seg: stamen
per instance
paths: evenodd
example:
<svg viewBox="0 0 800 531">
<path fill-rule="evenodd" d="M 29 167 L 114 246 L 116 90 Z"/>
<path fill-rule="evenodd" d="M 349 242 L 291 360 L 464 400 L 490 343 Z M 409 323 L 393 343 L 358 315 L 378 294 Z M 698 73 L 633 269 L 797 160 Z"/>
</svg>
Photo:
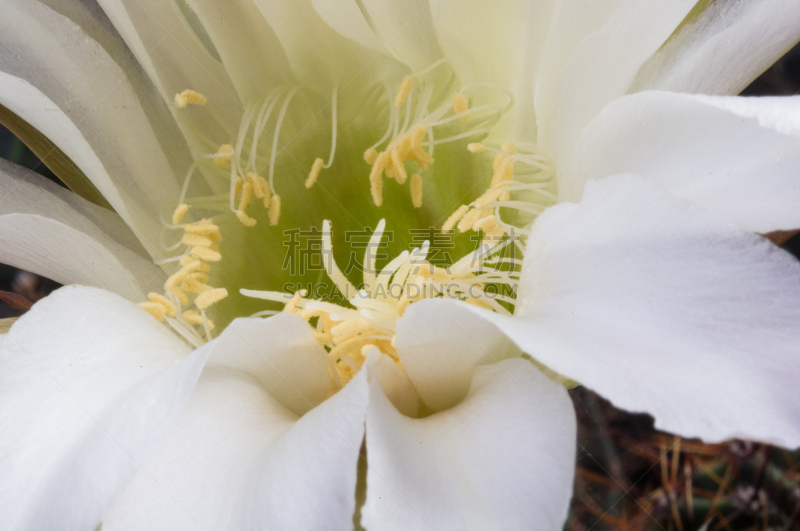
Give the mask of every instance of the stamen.
<svg viewBox="0 0 800 531">
<path fill-rule="evenodd" d="M 404 102 L 410 93 L 413 86 L 413 77 L 407 74 L 403 79 L 403 80 L 399 88 L 394 101 L 394 107 L 399 108 Z"/>
<path fill-rule="evenodd" d="M 173 213 L 172 217 L 172 221 L 173 225 L 179 225 L 182 221 L 185 215 L 189 209 L 189 205 L 184 203 L 178 206 Z"/>
<path fill-rule="evenodd" d="M 470 143 L 467 147 L 468 151 L 475 154 L 484 152 L 486 150 L 486 146 L 484 144 L 478 143 Z"/>
<path fill-rule="evenodd" d="M 175 103 L 178 108 L 185 108 L 189 104 L 204 106 L 207 102 L 207 98 L 202 94 L 196 91 L 188 89 L 180 93 L 175 95 Z"/>
<path fill-rule="evenodd" d="M 305 186 L 308 190 L 315 184 L 323 167 L 324 162 L 321 158 L 317 158 L 313 164 L 312 168 L 306 181 L 305 182 Z"/>
<path fill-rule="evenodd" d="M 218 166 L 222 166 L 229 162 L 234 154 L 234 149 L 232 145 L 228 144 L 222 144 L 216 153 L 214 154 L 213 159 L 214 164 Z"/>
<path fill-rule="evenodd" d="M 204 325 L 204 320 L 202 316 L 195 311 L 190 309 L 183 312 L 182 317 L 187 323 L 200 326 Z M 215 328 L 215 324 L 210 319 L 206 319 L 205 322 L 207 322 L 209 329 L 212 330 Z"/>
<path fill-rule="evenodd" d="M 208 262 L 217 262 L 221 260 L 221 254 L 209 248 L 205 247 L 193 247 L 190 253 L 192 257 Z"/>
<path fill-rule="evenodd" d="M 269 209 L 269 218 L 271 226 L 276 226 L 278 223 L 280 218 L 281 204 L 281 199 L 279 195 L 273 194 L 270 200 Z"/>
<path fill-rule="evenodd" d="M 164 309 L 166 315 L 170 317 L 174 317 L 177 311 L 176 307 L 169 299 L 164 296 L 157 293 L 151 292 L 148 296 L 149 301 L 153 303 L 160 304 Z"/>
<path fill-rule="evenodd" d="M 410 185 L 411 189 L 412 203 L 415 208 L 419 208 L 422 206 L 423 190 L 423 182 L 421 177 L 418 173 L 414 173 L 412 176 Z"/>
<path fill-rule="evenodd" d="M 469 109 L 469 104 L 467 98 L 460 92 L 456 92 L 453 97 L 453 109 L 456 114 L 466 113 Z M 467 122 L 469 119 L 469 114 L 462 114 L 459 119 L 462 122 Z"/>
<path fill-rule="evenodd" d="M 224 288 L 214 288 L 216 289 L 211 289 L 202 293 L 196 297 L 194 303 L 197 308 L 204 310 L 213 304 L 227 297 L 229 292 Z"/>
<path fill-rule="evenodd" d="M 446 220 L 441 229 L 444 232 L 453 230 L 457 222 L 459 222 L 464 215 L 469 211 L 469 207 L 466 205 L 462 205 Z"/>
</svg>

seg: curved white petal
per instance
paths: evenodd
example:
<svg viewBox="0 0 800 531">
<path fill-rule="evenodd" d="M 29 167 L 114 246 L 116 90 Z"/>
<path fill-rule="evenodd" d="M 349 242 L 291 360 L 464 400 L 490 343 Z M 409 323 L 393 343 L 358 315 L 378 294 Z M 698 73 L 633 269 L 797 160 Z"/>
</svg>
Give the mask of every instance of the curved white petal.
<svg viewBox="0 0 800 531">
<path fill-rule="evenodd" d="M 244 109 L 230 76 L 220 61 L 215 57 L 216 51 L 206 35 L 203 40 L 181 11 L 178 2 L 142 2 L 138 0 L 96 0 L 100 5 L 158 92 L 164 104 L 168 107 L 193 153 L 198 154 L 216 152 L 220 145 L 235 139 Z M 201 109 L 195 106 L 179 109 L 174 104 L 174 96 L 187 89 L 196 90 L 207 97 L 209 104 Z M 224 186 L 215 193 L 227 190 Z M 180 171 L 187 171 L 188 165 Z"/>
<path fill-rule="evenodd" d="M 394 530 L 529 529 L 558 529 L 563 526 L 572 492 L 575 454 L 576 423 L 572 404 L 564 388 L 548 379 L 529 362 L 522 360 L 507 360 L 477 368 L 468 396 L 458 406 L 422 419 L 411 419 L 398 412 L 384 396 L 377 381 L 372 381 L 369 407 L 367 411 L 367 499 L 362 511 L 362 523 L 366 529 Z"/>
<path fill-rule="evenodd" d="M 626 0 L 599 30 L 583 39 L 565 65 L 560 83 L 558 100 L 552 108 L 554 114 L 553 127 L 555 155 L 558 163 L 563 163 L 569 155 L 583 127 L 609 102 L 627 93 L 635 79 L 638 70 L 647 59 L 659 49 L 693 7 L 695 2 L 688 0 L 667 1 L 653 0 Z"/>
<path fill-rule="evenodd" d="M 755 3 L 729 0 L 713 2 L 697 19 L 682 28 L 644 65 L 631 91 L 650 90 L 662 90 L 703 94 L 734 95 L 740 92 L 800 39 L 800 4 L 793 0 L 763 0 Z"/>
<path fill-rule="evenodd" d="M 508 136 L 514 141 L 534 138 L 533 85 L 542 50 L 555 6 L 554 0 L 509 0 L 501 2 L 489 2 L 454 0 L 432 0 L 430 6 L 434 25 L 442 50 L 461 80 L 466 83 L 477 82 L 495 83 L 511 90 L 516 97 L 516 104 L 508 118 Z"/>
<path fill-rule="evenodd" d="M 400 360 L 406 373 L 425 404 L 435 412 L 457 405 L 469 391 L 475 369 L 480 364 L 497 362 L 507 358 L 521 355 L 519 348 L 492 325 L 468 310 L 463 303 L 441 299 L 429 299 L 411 305 L 397 323 L 397 349 Z"/>
<path fill-rule="evenodd" d="M 633 173 L 663 186 L 675 194 L 716 212 L 745 229 L 763 233 L 800 227 L 800 123 L 800 97 L 772 98 L 712 97 L 659 92 L 644 92 L 620 98 L 605 108 L 585 129 L 568 164 L 559 176 L 559 194 L 563 200 L 578 200 L 586 181 L 623 173 Z"/>
<path fill-rule="evenodd" d="M 234 320 L 216 341 L 213 352 L 208 361 L 208 367 L 218 366 L 240 370 L 257 378 L 273 398 L 296 415 L 302 415 L 317 406 L 336 391 L 326 362 L 327 354 L 314 337 L 312 330 L 306 321 L 295 315 L 283 313 L 267 319 L 243 318 Z"/>
<path fill-rule="evenodd" d="M 137 468 L 150 443 L 167 428 L 191 392 L 206 355 L 201 351 L 178 362 L 190 349 L 144 311 L 114 294 L 92 288 L 66 286 L 38 303 L 14 324 L 0 347 L 0 430 L 0 507 L 6 529 L 94 529 L 99 523 L 103 510 Z"/>
<path fill-rule="evenodd" d="M 158 288 L 165 278 L 163 272 L 151 262 L 123 244 L 134 246 L 143 252 L 130 231 L 114 213 L 89 203 L 28 170 L 4 161 L 0 162 L 0 259 L 5 263 L 40 274 L 64 284 L 75 283 L 100 287 L 116 293 L 132 301 L 141 300 L 148 291 Z"/>
<path fill-rule="evenodd" d="M 402 77 L 402 69 L 400 64 L 381 54 L 357 44 L 334 30 L 321 18 L 312 5 L 312 0 L 296 0 L 289 2 L 282 0 L 253 0 L 274 31 L 282 44 L 294 73 L 301 82 L 327 96 L 333 86 L 337 84 L 344 89 L 353 82 L 356 86 L 370 84 L 390 76 Z"/>
<path fill-rule="evenodd" d="M 4 52 L 0 58 L 0 102 L 45 135 L 79 166 L 127 223 L 138 231 L 140 239 L 149 243 L 149 252 L 157 252 L 157 216 L 165 196 L 177 195 L 178 180 L 158 141 L 152 125 L 125 73 L 105 49 L 74 22 L 37 2 L 12 2 L 5 6 L 0 28 Z"/>
<path fill-rule="evenodd" d="M 580 205 L 564 204 L 551 208 L 536 221 L 528 243 L 517 309 L 512 319 L 481 311 L 527 352 L 552 369 L 597 391 L 621 408 L 653 414 L 658 428 L 684 436 L 716 441 L 739 437 L 763 440 L 789 447 L 800 446 L 800 406 L 795 398 L 795 383 L 800 377 L 800 339 L 796 324 L 800 318 L 800 265 L 795 258 L 760 237 L 719 221 L 717 217 L 652 185 L 632 178 L 618 178 L 589 183 Z"/>
<path fill-rule="evenodd" d="M 293 82 L 293 78 L 290 67 L 281 45 L 274 32 L 251 0 L 228 0 L 224 2 L 195 2 L 190 5 L 202 22 L 237 90 L 241 102 L 252 103 L 264 98 L 272 88 Z"/>
<path fill-rule="evenodd" d="M 534 101 L 538 134 L 537 145 L 541 149 L 549 153 L 553 148 L 553 138 L 552 124 L 556 106 L 564 96 L 559 90 L 564 69 L 569 59 L 582 40 L 600 30 L 603 26 L 625 0 L 598 0 L 590 2 L 579 0 L 560 0 L 556 5 L 552 20 L 542 52 L 541 62 L 535 85 Z"/>
<path fill-rule="evenodd" d="M 368 394 L 366 370 L 359 374 L 340 392 L 299 418 L 276 402 L 258 379 L 239 370 L 218 365 L 204 370 L 194 394 L 172 431 L 143 463 L 143 469 L 104 517 L 104 530 L 122 530 L 137 525 L 153 530 L 196 529 L 235 530 L 246 529 L 350 529 L 355 505 L 356 465 L 364 433 L 364 418 Z"/>
<path fill-rule="evenodd" d="M 394 56 L 415 71 L 421 71 L 442 57 L 427 0 L 412 0 L 401 2 L 391 0 L 312 0 L 313 6 L 326 23 L 343 35 L 374 50 Z"/>
</svg>

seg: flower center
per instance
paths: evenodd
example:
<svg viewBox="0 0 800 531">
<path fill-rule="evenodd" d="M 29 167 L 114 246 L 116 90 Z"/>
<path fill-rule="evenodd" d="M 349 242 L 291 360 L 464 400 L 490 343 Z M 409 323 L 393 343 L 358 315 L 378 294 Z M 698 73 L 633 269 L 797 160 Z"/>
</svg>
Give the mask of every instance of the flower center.
<svg viewBox="0 0 800 531">
<path fill-rule="evenodd" d="M 329 99 L 302 87 L 279 87 L 246 107 L 237 131 L 226 138 L 213 138 L 194 130 L 192 138 L 202 149 L 187 174 L 179 199 L 168 206 L 172 222 L 165 222 L 164 251 L 173 254 L 159 263 L 172 272 L 161 293 L 151 293 L 142 307 L 171 326 L 194 345 L 200 345 L 236 317 L 291 312 L 307 320 L 330 356 L 331 376 L 342 386 L 359 370 L 368 349 L 375 347 L 399 362 L 395 346 L 395 323 L 410 304 L 427 298 L 449 297 L 507 314 L 513 313 L 516 286 L 528 228 L 538 214 L 557 200 L 553 166 L 527 142 L 493 144 L 492 138 L 504 136 L 496 127 L 515 104 L 511 92 L 490 82 L 461 85 L 445 61 L 399 80 L 382 82 L 366 89 L 334 86 Z M 214 104 L 197 91 L 185 90 L 174 99 L 181 112 L 202 112 L 215 117 Z"/>
</svg>

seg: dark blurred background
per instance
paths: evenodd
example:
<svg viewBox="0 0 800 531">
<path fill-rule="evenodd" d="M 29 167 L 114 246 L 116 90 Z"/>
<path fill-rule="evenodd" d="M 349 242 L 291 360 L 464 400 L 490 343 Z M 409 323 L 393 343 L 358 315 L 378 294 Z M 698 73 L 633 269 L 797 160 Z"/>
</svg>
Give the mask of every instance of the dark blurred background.
<svg viewBox="0 0 800 531">
<path fill-rule="evenodd" d="M 739 441 L 718 445 L 707 445 L 695 440 L 686 440 L 654 430 L 652 418 L 620 411 L 589 390 L 580 387 L 570 391 L 578 417 L 578 462 L 571 513 L 565 531 L 642 530 L 687 531 L 779 530 L 800 531 L 800 452 L 765 445 Z M 35 302 L 60 286 L 55 282 L 0 263 L 0 292 L 11 292 L 11 296 L 0 293 L 0 319 L 22 314 L 27 301 Z M 800 48 L 799 44 L 748 87 L 742 94 L 751 96 L 800 94 Z M 0 125 L 0 157 L 34 170 L 61 184 L 24 144 Z M 784 235 L 775 240 L 796 257 L 800 257 L 800 236 Z M 12 302 L 16 309 L 2 299 L 10 300 L 14 295 L 23 297 Z"/>
</svg>

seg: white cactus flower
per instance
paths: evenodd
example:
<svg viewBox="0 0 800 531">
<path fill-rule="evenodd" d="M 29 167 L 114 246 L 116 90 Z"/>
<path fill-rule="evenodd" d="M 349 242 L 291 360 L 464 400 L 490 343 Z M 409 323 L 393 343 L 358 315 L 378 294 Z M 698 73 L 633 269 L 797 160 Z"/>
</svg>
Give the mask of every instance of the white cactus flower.
<svg viewBox="0 0 800 531">
<path fill-rule="evenodd" d="M 0 0 L 0 116 L 28 141 L 76 193 L 68 192 L 10 163 L 0 162 L 0 260 L 67 284 L 0 331 L 0 511 L 6 529 L 354 529 L 560 529 L 568 512 L 574 469 L 576 422 L 566 387 L 583 383 L 627 410 L 651 412 L 659 428 L 708 441 L 742 437 L 800 446 L 800 414 L 791 393 L 799 376 L 800 264 L 758 234 L 800 227 L 800 99 L 734 97 L 800 37 L 800 6 L 795 1 L 517 0 Z M 314 236 L 299 265 L 291 255 L 299 233 Z"/>
</svg>

